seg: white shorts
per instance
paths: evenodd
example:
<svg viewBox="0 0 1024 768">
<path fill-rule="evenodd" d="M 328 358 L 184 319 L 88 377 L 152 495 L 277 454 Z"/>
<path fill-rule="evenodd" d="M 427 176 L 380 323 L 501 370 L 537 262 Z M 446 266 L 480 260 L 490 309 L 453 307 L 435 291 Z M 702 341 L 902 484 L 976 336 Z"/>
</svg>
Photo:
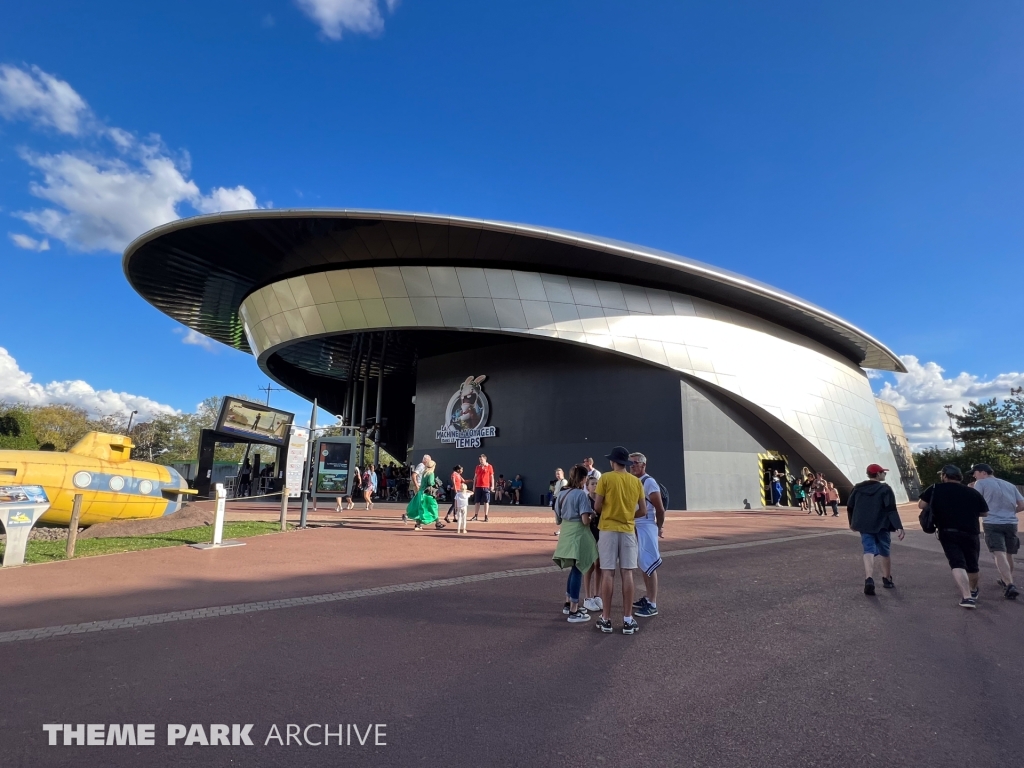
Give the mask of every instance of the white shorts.
<svg viewBox="0 0 1024 768">
<path fill-rule="evenodd" d="M 601 570 L 615 570 L 618 566 L 625 570 L 631 570 L 637 568 L 637 536 L 633 533 L 601 530 L 598 542 L 598 550 Z"/>
<path fill-rule="evenodd" d="M 636 527 L 636 534 L 638 542 L 638 562 L 640 569 L 649 577 L 663 562 L 660 556 L 657 525 L 638 523 Z"/>
</svg>

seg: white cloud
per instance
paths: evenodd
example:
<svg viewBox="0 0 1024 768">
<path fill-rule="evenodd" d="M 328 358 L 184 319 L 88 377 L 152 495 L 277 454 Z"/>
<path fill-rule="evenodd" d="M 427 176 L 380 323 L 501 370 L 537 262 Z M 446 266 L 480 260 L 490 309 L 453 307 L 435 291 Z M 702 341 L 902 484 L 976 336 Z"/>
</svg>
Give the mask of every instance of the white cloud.
<svg viewBox="0 0 1024 768">
<path fill-rule="evenodd" d="M 90 158 L 63 153 L 53 155 L 25 155 L 26 161 L 43 174 L 43 182 L 32 182 L 29 187 L 32 194 L 59 207 L 16 214 L 42 233 L 85 251 L 105 250 L 119 251 L 136 236 L 156 226 L 178 218 L 177 207 L 181 202 L 202 199 L 195 183 L 185 178 L 170 157 L 151 155 L 134 164 L 118 158 Z"/>
<path fill-rule="evenodd" d="M 211 213 L 224 211 L 247 210 L 259 208 L 254 194 L 244 186 L 240 185 L 232 189 L 221 187 L 215 188 L 209 195 L 200 197 L 191 201 L 193 206 L 202 213 Z"/>
<path fill-rule="evenodd" d="M 335 40 L 341 40 L 343 30 L 357 33 L 376 34 L 384 29 L 384 19 L 380 13 L 380 0 L 296 0 L 296 4 L 302 11 L 319 25 L 322 32 L 326 37 Z M 398 0 L 386 0 L 385 4 L 389 12 L 393 12 L 398 4 Z"/>
<path fill-rule="evenodd" d="M 47 239 L 39 240 L 23 234 L 17 233 L 9 233 L 9 237 L 19 248 L 39 252 L 46 251 L 50 249 L 49 241 Z"/>
<path fill-rule="evenodd" d="M 27 70 L 3 64 L 0 68 L 0 114 L 9 119 L 27 119 L 39 125 L 53 128 L 62 133 L 79 136 L 92 121 L 91 111 L 82 97 L 66 82 L 33 66 Z"/>
<path fill-rule="evenodd" d="M 936 445 L 947 448 L 951 443 L 948 418 L 943 406 L 952 405 L 955 414 L 971 401 L 977 402 L 994 398 L 1002 399 L 1008 396 L 1011 388 L 1024 386 L 1024 373 L 1005 373 L 984 381 L 975 375 L 963 372 L 952 378 L 944 378 L 944 369 L 934 362 L 921 363 L 914 355 L 903 355 L 901 359 L 909 372 L 895 375 L 896 383 L 886 382 L 878 393 L 878 397 L 896 407 L 909 441 L 914 448 Z"/>
<path fill-rule="evenodd" d="M 208 351 L 217 351 L 217 344 L 211 339 L 190 328 L 189 329 L 175 328 L 174 333 L 183 334 L 182 340 L 182 344 L 198 346 Z"/>
<path fill-rule="evenodd" d="M 20 403 L 34 406 L 58 403 L 68 403 L 85 409 L 91 417 L 96 418 L 107 415 L 125 415 L 134 410 L 139 411 L 138 420 L 142 422 L 158 415 L 178 413 L 176 409 L 143 396 L 109 390 L 96 390 L 83 380 L 56 381 L 45 384 L 33 382 L 31 374 L 21 370 L 16 361 L 5 348 L 0 347 L 0 400 L 9 404 Z"/>
<path fill-rule="evenodd" d="M 187 154 L 174 159 L 155 135 L 143 140 L 121 128 L 105 126 L 93 119 L 84 101 L 69 85 L 34 67 L 29 71 L 6 66 L 0 68 L 0 113 L 8 119 L 26 118 L 60 127 L 63 132 L 106 141 L 107 150 L 69 151 L 48 154 L 23 151 L 21 156 L 42 178 L 29 184 L 29 191 L 35 196 L 54 206 L 14 213 L 41 233 L 78 250 L 119 252 L 134 238 L 152 228 L 179 218 L 183 204 L 200 213 L 259 208 L 255 195 L 245 187 L 217 187 L 205 196 L 191 178 Z M 6 91 L 1 87 L 4 82 L 10 84 Z M 46 93 L 58 94 L 46 100 Z"/>
</svg>

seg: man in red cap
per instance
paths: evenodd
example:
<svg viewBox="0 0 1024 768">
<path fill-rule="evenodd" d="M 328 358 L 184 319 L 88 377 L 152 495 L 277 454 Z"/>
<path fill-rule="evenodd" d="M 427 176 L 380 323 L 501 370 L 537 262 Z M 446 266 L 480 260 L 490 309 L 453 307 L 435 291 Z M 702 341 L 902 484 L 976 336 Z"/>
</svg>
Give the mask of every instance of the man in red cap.
<svg viewBox="0 0 1024 768">
<path fill-rule="evenodd" d="M 880 557 L 884 588 L 891 588 L 895 586 L 892 579 L 890 554 L 891 532 L 896 531 L 901 542 L 905 535 L 896 504 L 894 493 L 889 485 L 884 482 L 888 470 L 877 464 L 870 464 L 866 471 L 868 479 L 855 486 L 848 499 L 847 508 L 851 529 L 861 534 L 864 567 L 866 576 L 864 590 L 865 595 L 875 595 L 875 586 L 873 576 L 875 559 Z"/>
</svg>

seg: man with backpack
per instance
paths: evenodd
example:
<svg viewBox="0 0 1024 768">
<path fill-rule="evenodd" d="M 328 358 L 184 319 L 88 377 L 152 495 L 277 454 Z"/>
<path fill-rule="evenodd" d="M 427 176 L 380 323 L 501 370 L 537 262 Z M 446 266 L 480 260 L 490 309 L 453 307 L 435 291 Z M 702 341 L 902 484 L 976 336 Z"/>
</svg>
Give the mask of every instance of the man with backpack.
<svg viewBox="0 0 1024 768">
<path fill-rule="evenodd" d="M 890 554 L 891 532 L 896 531 L 901 542 L 905 535 L 896 505 L 895 496 L 890 486 L 884 482 L 888 470 L 877 464 L 870 464 L 866 470 L 868 479 L 856 485 L 850 495 L 847 504 L 850 528 L 860 533 L 862 543 L 865 574 L 864 595 L 875 595 L 875 585 L 873 577 L 875 558 L 880 559 L 884 587 L 890 589 L 895 587 L 892 579 Z"/>
<path fill-rule="evenodd" d="M 978 491 L 963 484 L 962 471 L 954 465 L 945 465 L 940 472 L 940 482 L 929 487 L 920 494 L 919 508 L 930 510 L 933 522 L 956 584 L 961 593 L 960 608 L 976 609 L 979 590 L 980 525 L 979 518 L 987 517 L 989 509 L 984 497 Z"/>
<path fill-rule="evenodd" d="M 658 579 L 657 570 L 663 562 L 660 556 L 658 539 L 662 536 L 665 517 L 665 510 L 662 489 L 659 483 L 646 472 L 647 458 L 643 453 L 635 452 L 628 455 L 631 461 L 630 472 L 639 479 L 643 487 L 646 507 L 646 515 L 635 520 L 636 533 L 638 544 L 638 564 L 643 576 L 646 594 L 633 604 L 634 614 L 639 617 L 650 617 L 658 615 L 657 601 L 658 587 Z"/>
</svg>

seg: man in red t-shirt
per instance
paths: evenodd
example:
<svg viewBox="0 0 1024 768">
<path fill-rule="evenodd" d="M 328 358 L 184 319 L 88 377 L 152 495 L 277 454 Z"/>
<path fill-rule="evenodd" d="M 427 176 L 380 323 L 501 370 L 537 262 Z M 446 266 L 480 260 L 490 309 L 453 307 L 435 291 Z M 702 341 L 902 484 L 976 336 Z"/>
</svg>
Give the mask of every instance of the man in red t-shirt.
<svg viewBox="0 0 1024 768">
<path fill-rule="evenodd" d="M 484 506 L 485 517 L 483 522 L 488 522 L 489 505 L 494 486 L 494 468 L 488 463 L 486 454 L 481 454 L 474 475 L 474 498 L 475 504 L 473 520 L 477 520 L 481 502 Z"/>
</svg>

